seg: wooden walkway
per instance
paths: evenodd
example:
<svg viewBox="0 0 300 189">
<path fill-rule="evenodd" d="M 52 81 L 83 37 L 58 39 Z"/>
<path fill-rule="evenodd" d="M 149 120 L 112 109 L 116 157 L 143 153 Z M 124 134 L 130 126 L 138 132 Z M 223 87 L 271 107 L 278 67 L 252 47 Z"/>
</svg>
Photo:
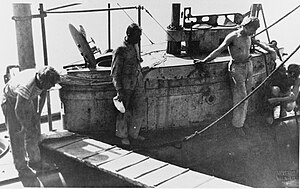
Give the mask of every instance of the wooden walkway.
<svg viewBox="0 0 300 189">
<path fill-rule="evenodd" d="M 76 135 L 66 131 L 63 138 L 60 133 L 58 138 L 51 136 L 42 143 L 42 148 L 62 154 L 68 158 L 70 158 L 88 166 L 106 173 L 112 176 L 121 179 L 138 187 L 176 188 L 234 188 L 249 187 L 235 183 L 197 172 L 161 161 L 130 151 L 98 141 L 89 138 L 84 136 Z"/>
</svg>

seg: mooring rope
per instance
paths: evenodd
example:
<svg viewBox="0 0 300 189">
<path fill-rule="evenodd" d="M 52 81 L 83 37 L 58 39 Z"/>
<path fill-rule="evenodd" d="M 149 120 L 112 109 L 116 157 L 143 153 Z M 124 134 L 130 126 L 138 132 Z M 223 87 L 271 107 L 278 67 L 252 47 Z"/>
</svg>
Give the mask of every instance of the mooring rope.
<svg viewBox="0 0 300 189">
<path fill-rule="evenodd" d="M 209 128 L 214 125 L 230 113 L 249 98 L 260 88 L 264 85 L 267 80 L 269 80 L 272 75 L 284 64 L 299 50 L 300 46 L 300 43 L 297 48 L 288 56 L 288 58 L 284 60 L 281 64 L 270 73 L 259 85 L 252 91 L 243 99 L 238 103 L 235 105 L 229 110 L 219 118 L 215 121 L 200 131 L 197 131 L 193 134 L 187 137 L 185 137 L 183 141 L 185 141 L 189 140 L 195 136 L 200 134 L 202 133 Z"/>
<path fill-rule="evenodd" d="M 176 41 L 175 40 L 175 38 L 171 35 L 169 33 L 163 26 L 159 23 L 149 11 L 144 7 L 144 9 L 149 16 L 164 30 L 166 32 L 168 36 L 172 38 L 172 40 Z"/>
<path fill-rule="evenodd" d="M 248 99 L 259 89 L 263 86 L 266 82 L 279 68 L 281 66 L 287 62 L 298 50 L 300 47 L 300 43 L 299 46 L 289 55 L 287 59 L 286 59 L 276 68 L 269 74 L 267 76 L 260 84 L 243 99 L 238 103 L 236 104 L 230 109 L 220 117 L 200 131 L 195 131 L 194 133 L 179 140 L 176 140 L 162 144 L 153 146 L 148 146 L 149 148 L 158 147 L 168 146 L 172 146 L 178 149 L 182 148 L 182 142 L 190 140 L 196 136 L 199 135 L 217 123 L 225 117 Z M 258 35 L 272 27 L 289 15 L 293 12 L 300 7 L 300 5 L 285 15 L 277 21 L 253 36 L 254 37 Z M 174 40 L 174 38 L 169 34 L 167 30 L 164 29 L 161 25 L 152 15 L 146 8 L 144 8 L 151 18 L 153 18 L 156 23 Z M 194 60 L 193 56 L 191 58 Z"/>
<path fill-rule="evenodd" d="M 264 80 L 243 99 L 238 103 L 235 105 L 225 113 L 213 122 L 204 128 L 204 129 L 196 131 L 192 134 L 188 136 L 183 137 L 183 138 L 178 140 L 174 140 L 170 142 L 167 142 L 162 144 L 149 146 L 145 147 L 143 145 L 143 149 L 148 149 L 156 147 L 160 147 L 173 146 L 174 148 L 181 149 L 182 147 L 182 143 L 192 139 L 198 135 L 202 134 L 205 131 L 216 124 L 234 110 L 241 104 L 243 103 L 253 95 L 256 91 L 262 87 L 279 68 L 283 65 L 299 50 L 300 46 L 300 43 L 295 50 L 281 63 L 280 63 L 278 67 L 273 70 Z M 137 150 L 138 148 L 134 149 Z"/>
<path fill-rule="evenodd" d="M 272 24 L 261 31 L 257 33 L 252 37 L 254 37 L 260 34 L 269 29 L 278 23 L 289 15 L 300 7 L 300 5 L 299 5 L 291 11 L 289 12 L 285 15 Z"/>
<path fill-rule="evenodd" d="M 141 32 L 144 34 L 144 35 L 152 45 L 153 44 L 155 43 L 148 37 L 144 31 Z M 133 23 L 135 22 L 128 13 L 124 10 L 123 11 L 127 16 Z M 121 8 L 122 8 L 120 4 L 118 2 L 117 5 Z"/>
</svg>

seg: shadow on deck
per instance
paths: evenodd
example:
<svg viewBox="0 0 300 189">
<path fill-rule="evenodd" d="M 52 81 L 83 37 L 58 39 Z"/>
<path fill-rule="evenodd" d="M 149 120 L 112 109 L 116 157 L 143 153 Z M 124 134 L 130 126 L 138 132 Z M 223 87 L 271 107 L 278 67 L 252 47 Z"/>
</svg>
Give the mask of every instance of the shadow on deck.
<svg viewBox="0 0 300 189">
<path fill-rule="evenodd" d="M 69 137 L 63 137 L 52 135 L 48 135 L 49 138 L 44 140 L 41 146 L 43 158 L 50 162 L 56 163 L 60 169 L 59 171 L 36 176 L 38 178 L 22 179 L 18 178 L 12 162 L 11 152 L 6 154 L 0 161 L 1 174 L 0 181 L 0 186 L 23 187 L 43 186 L 48 187 L 196 187 L 200 188 L 215 187 L 271 187 L 275 188 L 284 187 L 299 187 L 299 126 L 294 119 L 276 123 L 272 126 L 268 126 L 258 117 L 249 117 L 245 125 L 246 137 L 236 136 L 228 120 L 224 120 L 200 135 L 179 145 L 167 145 L 172 142 L 194 133 L 195 130 L 201 130 L 201 128 L 179 129 L 170 132 L 166 131 L 141 133 L 148 139 L 143 142 L 132 141 L 132 147 L 122 146 L 113 133 L 73 134 L 68 132 Z M 124 164 L 121 159 L 116 157 L 116 153 L 126 158 Z M 153 173 L 162 168 L 161 173 L 157 172 L 158 177 Z M 163 182 L 156 179 L 166 177 Z M 109 163 L 110 158 L 118 161 Z M 2 137 L 8 135 L 2 132 Z M 146 172 L 140 173 L 141 169 Z M 56 122 L 60 127 L 60 123 Z"/>
</svg>

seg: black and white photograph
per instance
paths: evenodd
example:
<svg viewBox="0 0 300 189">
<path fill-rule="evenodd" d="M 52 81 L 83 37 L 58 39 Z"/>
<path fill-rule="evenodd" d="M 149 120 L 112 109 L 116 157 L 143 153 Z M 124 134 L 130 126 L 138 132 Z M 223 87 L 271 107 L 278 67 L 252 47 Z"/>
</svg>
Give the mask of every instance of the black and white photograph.
<svg viewBox="0 0 300 189">
<path fill-rule="evenodd" d="M 0 89 L 1 102 L 0 121 L 0 187 L 7 188 L 299 188 L 300 67 L 300 2 L 296 0 L 283 1 L 275 0 L 180 0 L 78 0 L 8 0 L 0 3 L 0 21 L 2 28 L 0 35 L 2 58 Z"/>
</svg>

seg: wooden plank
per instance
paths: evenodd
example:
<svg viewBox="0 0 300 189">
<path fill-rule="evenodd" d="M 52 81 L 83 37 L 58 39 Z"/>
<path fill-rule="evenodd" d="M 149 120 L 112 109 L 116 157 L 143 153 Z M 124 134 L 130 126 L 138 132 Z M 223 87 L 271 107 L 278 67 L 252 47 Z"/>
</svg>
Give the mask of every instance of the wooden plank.
<svg viewBox="0 0 300 189">
<path fill-rule="evenodd" d="M 75 143 L 82 140 L 87 137 L 79 136 L 81 137 L 69 137 L 58 139 L 48 139 L 52 141 L 48 141 L 44 143 L 42 143 L 43 146 L 49 149 L 53 149 L 53 150 L 66 146 L 70 144 Z"/>
<path fill-rule="evenodd" d="M 142 160 L 145 159 L 145 156 L 135 153 L 131 153 L 129 154 L 124 156 L 109 162 L 104 164 L 102 164 L 98 166 L 99 168 L 107 170 L 112 172 L 116 172 L 116 170 L 120 169 L 127 166 L 131 164 L 133 164 Z"/>
<path fill-rule="evenodd" d="M 0 170 L 0 184 L 3 181 L 15 178 L 19 177 L 18 176 L 18 172 L 15 167 L 13 163 L 12 164 L 8 164 L 4 165 L 6 164 L 1 165 Z"/>
<path fill-rule="evenodd" d="M 114 147 L 113 146 L 109 144 L 99 141 L 92 139 L 84 139 L 83 141 L 93 145 L 96 146 L 101 147 L 99 148 L 106 149 Z"/>
<path fill-rule="evenodd" d="M 198 186 L 214 178 L 214 177 L 200 173 L 193 171 L 189 171 L 185 173 L 176 177 L 157 186 L 159 188 L 193 188 Z"/>
<path fill-rule="evenodd" d="M 62 147 L 56 150 L 58 151 L 69 156 L 73 157 L 73 158 L 81 160 L 94 154 L 97 152 L 105 150 L 105 147 L 104 149 L 98 146 L 96 146 L 88 142 L 84 141 L 79 141 L 63 147 Z"/>
<path fill-rule="evenodd" d="M 149 173 L 154 170 L 166 165 L 167 165 L 167 163 L 151 158 L 148 159 L 137 164 L 122 170 L 118 172 L 120 174 L 131 179 L 137 179 L 142 176 Z"/>
<path fill-rule="evenodd" d="M 168 165 L 152 172 L 141 177 L 136 180 L 138 181 L 145 184 L 149 186 L 155 186 L 160 184 L 169 179 L 174 178 L 188 170 L 174 165 L 168 164 Z"/>
<path fill-rule="evenodd" d="M 17 189 L 25 188 L 22 182 L 20 181 L 16 181 L 18 182 L 15 182 L 5 185 L 5 188 L 8 189 L 14 189 L 19 188 Z"/>
<path fill-rule="evenodd" d="M 92 165 L 96 166 L 104 163 L 107 162 L 111 161 L 127 154 L 131 152 L 130 151 L 124 150 L 116 147 L 116 148 L 111 149 L 107 151 L 103 151 L 99 152 L 96 154 L 92 156 L 85 159 L 83 160 L 86 162 Z"/>
<path fill-rule="evenodd" d="M 250 188 L 250 187 L 236 183 L 228 181 L 221 179 L 215 178 L 211 180 L 210 179 L 207 183 L 206 181 L 205 183 L 198 186 L 196 187 L 199 188 Z"/>
</svg>

